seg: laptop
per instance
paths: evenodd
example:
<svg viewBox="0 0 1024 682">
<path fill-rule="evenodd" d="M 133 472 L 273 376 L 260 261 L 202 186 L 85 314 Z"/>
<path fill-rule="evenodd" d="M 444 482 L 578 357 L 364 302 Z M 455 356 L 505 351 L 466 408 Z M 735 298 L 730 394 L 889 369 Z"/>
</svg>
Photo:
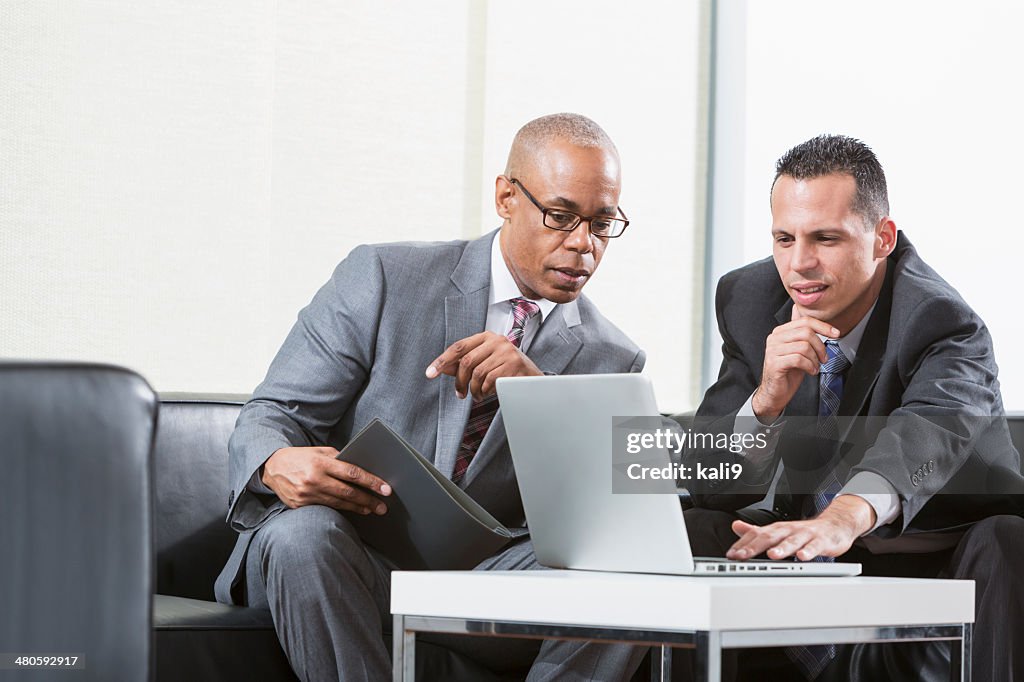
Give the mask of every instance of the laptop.
<svg viewBox="0 0 1024 682">
<path fill-rule="evenodd" d="M 693 558 L 682 511 L 672 481 L 668 493 L 612 494 L 612 417 L 659 416 L 651 380 L 637 373 L 503 378 L 497 379 L 497 391 L 529 529 L 538 562 L 547 567 L 635 573 L 731 576 L 841 576 L 858 575 L 862 569 L 858 563 L 748 560 L 732 561 L 721 558 Z M 665 450 L 650 450 L 644 453 L 645 463 L 654 459 L 655 466 L 668 466 L 671 460 Z"/>
</svg>

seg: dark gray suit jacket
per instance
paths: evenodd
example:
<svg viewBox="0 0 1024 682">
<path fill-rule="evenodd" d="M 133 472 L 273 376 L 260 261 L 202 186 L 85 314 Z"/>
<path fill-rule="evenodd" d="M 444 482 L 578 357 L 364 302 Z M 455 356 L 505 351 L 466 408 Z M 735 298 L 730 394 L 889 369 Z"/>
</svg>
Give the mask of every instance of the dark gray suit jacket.
<svg viewBox="0 0 1024 682">
<path fill-rule="evenodd" d="M 476 240 L 441 243 L 397 243 L 357 247 L 338 265 L 332 277 L 302 312 L 259 387 L 241 412 L 230 441 L 228 521 L 239 534 L 237 545 L 215 586 L 218 601 L 236 604 L 234 589 L 244 577 L 244 556 L 253 533 L 285 507 L 275 496 L 255 494 L 245 487 L 252 476 L 271 454 L 281 447 L 328 445 L 340 449 L 375 417 L 385 421 L 447 476 L 451 476 L 471 401 L 456 398 L 452 376 L 428 380 L 423 373 L 430 362 L 454 341 L 484 331 L 489 300 L 491 243 L 496 231 Z M 645 354 L 581 295 L 575 302 L 559 305 L 546 317 L 527 354 L 545 374 L 640 372 Z M 527 530 L 500 409 L 460 485 L 506 527 Z"/>
<path fill-rule="evenodd" d="M 987 327 L 955 290 L 919 257 L 902 231 L 889 261 L 884 286 L 867 326 L 853 366 L 847 372 L 839 415 L 852 418 L 841 420 L 841 458 L 836 459 L 842 483 L 862 471 L 872 471 L 889 481 L 900 496 L 902 517 L 874 534 L 883 540 L 914 533 L 962 529 L 974 521 L 997 513 L 1020 513 L 1020 493 L 1024 491 L 1019 455 L 1012 445 L 1003 416 L 995 359 Z M 766 339 L 775 327 L 791 320 L 792 302 L 783 286 L 771 257 L 726 274 L 718 284 L 716 310 L 723 343 L 723 361 L 718 380 L 707 392 L 698 410 L 698 421 L 728 431 L 737 413 L 761 381 Z M 773 456 L 783 469 L 774 502 L 774 510 L 781 518 L 799 518 L 816 469 L 806 459 L 820 455 L 821 444 L 807 434 L 807 419 L 818 414 L 818 377 L 808 375 L 783 415 L 788 419 Z M 764 498 L 771 479 L 754 482 L 716 482 L 695 493 L 698 505 L 733 511 Z M 718 453 L 725 460 L 736 457 L 727 453 Z"/>
</svg>

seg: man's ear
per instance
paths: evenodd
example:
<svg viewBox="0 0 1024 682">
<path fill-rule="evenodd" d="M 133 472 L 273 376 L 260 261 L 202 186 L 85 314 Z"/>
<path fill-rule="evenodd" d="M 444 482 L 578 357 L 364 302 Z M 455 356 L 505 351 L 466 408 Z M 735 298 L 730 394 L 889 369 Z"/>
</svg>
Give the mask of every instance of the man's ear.
<svg viewBox="0 0 1024 682">
<path fill-rule="evenodd" d="M 897 228 L 895 222 L 888 216 L 884 216 L 879 222 L 875 230 L 875 240 L 874 257 L 877 259 L 887 258 L 895 248 L 897 239 Z"/>
<path fill-rule="evenodd" d="M 511 206 L 513 203 L 514 191 L 513 186 L 506 176 L 498 175 L 495 181 L 495 206 L 498 216 L 505 220 L 509 220 L 511 216 Z"/>
</svg>

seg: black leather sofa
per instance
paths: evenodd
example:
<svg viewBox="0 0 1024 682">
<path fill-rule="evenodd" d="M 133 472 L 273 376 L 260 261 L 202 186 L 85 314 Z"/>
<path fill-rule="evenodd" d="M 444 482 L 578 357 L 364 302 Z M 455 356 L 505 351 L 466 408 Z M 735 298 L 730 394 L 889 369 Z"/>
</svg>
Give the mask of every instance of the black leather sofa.
<svg viewBox="0 0 1024 682">
<path fill-rule="evenodd" d="M 77 682 L 142 681 L 150 679 L 151 653 L 150 625 L 152 584 L 150 460 L 157 409 L 157 397 L 141 376 L 122 368 L 88 363 L 0 361 L 0 652 L 7 654 L 64 656 L 58 667 L 24 669 L 13 662 L 0 668 L 0 680 L 73 680 Z"/>
<path fill-rule="evenodd" d="M 227 442 L 245 396 L 162 396 L 154 453 L 154 537 L 156 584 L 153 612 L 156 681 L 189 680 L 295 680 L 275 634 L 269 612 L 215 603 L 212 584 L 228 556 L 237 536 L 224 521 L 227 505 Z"/>
<path fill-rule="evenodd" d="M 224 523 L 228 503 L 227 443 L 239 411 L 247 396 L 229 395 L 162 394 L 153 459 L 156 590 L 153 607 L 156 682 L 202 680 L 258 682 L 262 680 L 288 682 L 296 680 L 279 645 L 269 611 L 218 604 L 214 600 L 213 583 L 234 545 L 236 534 Z M 417 644 L 417 679 L 428 682 L 437 680 L 477 682 L 522 680 L 525 671 L 493 672 L 455 651 L 459 645 L 451 639 L 423 637 Z"/>
</svg>

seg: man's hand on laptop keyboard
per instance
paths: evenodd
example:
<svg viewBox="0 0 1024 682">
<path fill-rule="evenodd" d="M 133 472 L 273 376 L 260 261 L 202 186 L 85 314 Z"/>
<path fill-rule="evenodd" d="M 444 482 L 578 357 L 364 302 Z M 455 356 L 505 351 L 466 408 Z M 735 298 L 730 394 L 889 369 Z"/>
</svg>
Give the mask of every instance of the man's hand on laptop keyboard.
<svg viewBox="0 0 1024 682">
<path fill-rule="evenodd" d="M 726 558 L 740 560 L 750 559 L 765 553 L 769 559 L 782 559 L 794 557 L 802 561 L 809 561 L 819 556 L 837 557 L 848 551 L 854 540 L 873 528 L 875 523 L 875 510 L 863 499 L 854 495 L 840 495 L 816 518 L 807 520 L 778 522 L 761 527 L 737 520 L 732 525 L 732 529 L 740 538 L 726 553 Z"/>
</svg>

